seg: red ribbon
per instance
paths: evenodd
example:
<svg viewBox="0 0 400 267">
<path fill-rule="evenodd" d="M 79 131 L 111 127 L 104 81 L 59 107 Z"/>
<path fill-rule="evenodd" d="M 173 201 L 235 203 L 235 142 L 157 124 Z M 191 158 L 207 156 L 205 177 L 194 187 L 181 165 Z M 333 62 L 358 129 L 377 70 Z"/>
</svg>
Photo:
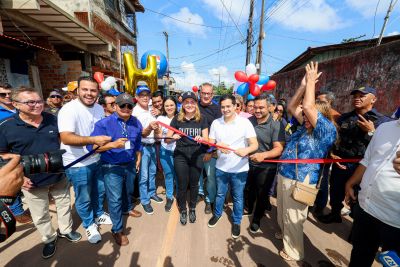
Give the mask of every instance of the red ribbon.
<svg viewBox="0 0 400 267">
<path fill-rule="evenodd" d="M 356 163 L 360 161 L 361 159 L 354 158 L 352 159 L 330 159 L 326 158 L 324 159 L 270 159 L 264 160 L 261 162 L 272 163 L 287 163 L 310 164 L 320 164 L 341 163 Z M 196 141 L 195 141 L 193 137 L 189 136 L 181 131 L 177 130 L 179 129 L 174 128 L 169 125 L 159 121 L 157 121 L 161 126 L 173 131 L 174 132 L 182 136 L 184 136 L 188 138 L 193 141 L 204 144 L 210 146 L 231 151 L 236 151 L 233 149 L 228 147 L 222 146 L 202 140 Z"/>
</svg>

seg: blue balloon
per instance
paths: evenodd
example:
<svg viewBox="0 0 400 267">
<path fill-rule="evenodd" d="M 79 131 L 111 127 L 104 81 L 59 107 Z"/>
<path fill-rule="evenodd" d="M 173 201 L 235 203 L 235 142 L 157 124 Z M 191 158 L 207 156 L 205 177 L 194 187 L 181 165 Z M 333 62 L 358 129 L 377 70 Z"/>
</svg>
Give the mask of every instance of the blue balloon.
<svg viewBox="0 0 400 267">
<path fill-rule="evenodd" d="M 270 76 L 264 75 L 260 75 L 259 77 L 259 81 L 256 83 L 259 85 L 263 85 L 268 82 L 270 78 L 268 77 Z"/>
<path fill-rule="evenodd" d="M 253 95 L 249 93 L 247 97 L 247 100 L 254 100 L 255 99 L 255 95 L 254 97 Z"/>
<path fill-rule="evenodd" d="M 141 60 L 141 64 L 140 64 L 142 69 L 145 69 L 147 65 L 147 58 L 149 55 L 153 55 L 156 56 L 157 62 L 157 74 L 160 79 L 167 71 L 168 64 L 167 60 L 164 54 L 159 51 L 155 50 L 149 50 L 142 55 Z"/>
<path fill-rule="evenodd" d="M 242 96 L 243 96 L 248 92 L 249 88 L 249 84 L 247 83 L 243 83 L 237 87 L 236 93 Z"/>
</svg>

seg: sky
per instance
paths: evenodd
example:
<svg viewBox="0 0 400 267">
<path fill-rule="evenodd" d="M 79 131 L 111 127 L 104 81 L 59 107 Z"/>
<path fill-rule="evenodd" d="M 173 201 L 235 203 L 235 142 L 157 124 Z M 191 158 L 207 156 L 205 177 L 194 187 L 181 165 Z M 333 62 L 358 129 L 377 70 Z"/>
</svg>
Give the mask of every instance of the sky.
<svg viewBox="0 0 400 267">
<path fill-rule="evenodd" d="M 140 0 L 145 9 L 145 13 L 137 13 L 138 41 L 139 61 L 143 53 L 149 50 L 158 50 L 166 55 L 166 45 L 164 31 L 168 32 L 169 40 L 169 67 L 178 89 L 189 90 L 195 85 L 199 85 L 204 82 L 211 82 L 217 85 L 219 81 L 229 84 L 235 83 L 234 72 L 240 70 L 245 71 L 246 53 L 246 42 L 250 4 L 250 0 Z M 344 39 L 365 35 L 361 40 L 379 36 L 390 0 L 265 0 L 263 52 L 262 63 L 262 74 L 272 75 L 294 59 L 309 47 L 316 47 L 339 43 Z M 253 19 L 253 41 L 251 63 L 255 63 L 255 58 L 260 24 L 261 0 L 255 0 Z M 393 8 L 384 36 L 400 34 L 400 3 Z"/>
</svg>

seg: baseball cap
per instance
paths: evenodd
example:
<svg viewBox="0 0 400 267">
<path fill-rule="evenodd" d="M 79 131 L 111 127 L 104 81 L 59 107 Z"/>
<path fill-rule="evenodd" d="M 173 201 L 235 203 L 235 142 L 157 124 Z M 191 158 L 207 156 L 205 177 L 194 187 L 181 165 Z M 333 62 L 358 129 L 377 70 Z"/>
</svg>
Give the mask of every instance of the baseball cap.
<svg viewBox="0 0 400 267">
<path fill-rule="evenodd" d="M 355 94 L 357 92 L 361 92 L 362 94 L 366 94 L 370 93 L 376 96 L 377 95 L 376 91 L 377 90 L 371 87 L 365 86 L 366 87 L 361 87 L 357 89 L 355 89 L 351 91 L 351 95 Z"/>
<path fill-rule="evenodd" d="M 136 95 L 138 95 L 143 92 L 147 91 L 149 93 L 151 92 L 149 88 L 145 85 L 141 85 L 137 87 L 136 91 Z"/>
<path fill-rule="evenodd" d="M 123 94 L 118 95 L 115 101 L 115 103 L 119 106 L 123 105 L 124 104 L 131 104 L 133 107 L 134 103 L 131 95 L 126 93 L 121 93 Z"/>
<path fill-rule="evenodd" d="M 186 99 L 191 98 L 195 100 L 197 100 L 197 99 L 196 95 L 192 92 L 190 91 L 186 91 L 188 92 L 184 92 L 181 96 L 182 96 L 182 101 L 184 101 Z"/>
<path fill-rule="evenodd" d="M 54 90 L 50 92 L 49 97 L 54 96 L 58 96 L 62 97 L 62 95 L 56 90 Z"/>
</svg>

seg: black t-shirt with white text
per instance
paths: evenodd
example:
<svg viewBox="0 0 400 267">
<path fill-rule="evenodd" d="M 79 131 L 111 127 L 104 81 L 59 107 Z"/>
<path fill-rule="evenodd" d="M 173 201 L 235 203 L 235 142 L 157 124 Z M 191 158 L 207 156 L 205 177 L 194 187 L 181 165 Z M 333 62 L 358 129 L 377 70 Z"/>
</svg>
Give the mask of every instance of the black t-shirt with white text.
<svg viewBox="0 0 400 267">
<path fill-rule="evenodd" d="M 202 117 L 198 122 L 193 118 L 190 120 L 183 119 L 185 120 L 179 122 L 176 115 L 172 120 L 170 124 L 170 126 L 175 128 L 191 137 L 200 136 L 202 135 L 202 130 L 206 129 L 208 128 L 208 124 L 206 118 Z M 183 148 L 181 147 L 197 146 L 201 146 L 196 142 L 186 137 L 182 137 L 181 139 L 177 140 L 176 145 L 176 149 Z"/>
</svg>

